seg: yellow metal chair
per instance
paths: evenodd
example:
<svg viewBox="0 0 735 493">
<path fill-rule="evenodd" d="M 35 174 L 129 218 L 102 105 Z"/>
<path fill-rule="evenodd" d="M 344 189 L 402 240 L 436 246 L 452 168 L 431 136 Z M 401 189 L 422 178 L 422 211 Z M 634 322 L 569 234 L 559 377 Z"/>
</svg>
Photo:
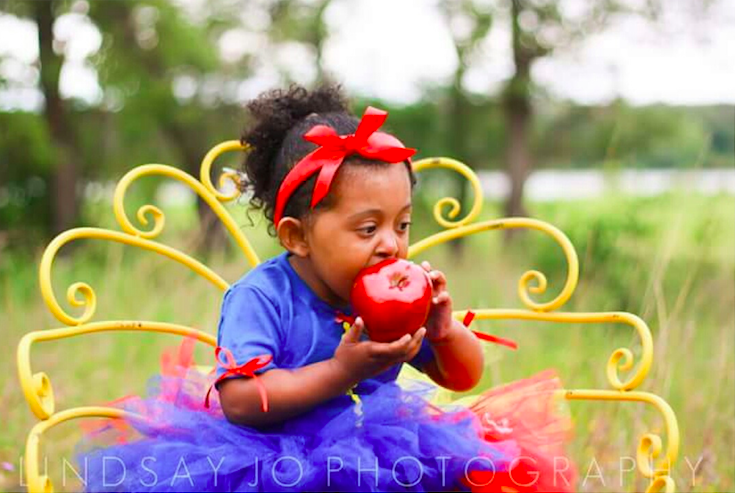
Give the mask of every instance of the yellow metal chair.
<svg viewBox="0 0 735 493">
<path fill-rule="evenodd" d="M 141 176 L 158 175 L 176 179 L 191 188 L 212 208 L 233 237 L 252 267 L 261 261 L 247 238 L 222 204 L 238 197 L 238 191 L 226 195 L 213 185 L 210 174 L 213 161 L 224 152 L 248 150 L 236 140 L 218 144 L 209 151 L 202 162 L 199 179 L 171 166 L 156 164 L 142 165 L 131 170 L 118 183 L 114 196 L 114 213 L 122 231 L 87 227 L 73 229 L 60 234 L 48 245 L 41 260 L 39 278 L 43 298 L 52 313 L 65 327 L 31 332 L 23 337 L 17 349 L 17 365 L 20 384 L 31 410 L 40 421 L 31 430 L 27 439 L 24 460 L 26 483 L 30 491 L 53 492 L 51 480 L 40 472 L 40 448 L 44 432 L 60 423 L 77 418 L 102 417 L 120 419 L 127 412 L 111 407 L 81 407 L 57 410 L 49 377 L 43 372 L 33 372 L 29 354 L 34 343 L 55 340 L 102 331 L 148 331 L 190 336 L 213 347 L 217 344 L 213 335 L 182 325 L 141 320 L 115 320 L 93 321 L 96 307 L 96 293 L 87 283 L 77 282 L 68 287 L 66 295 L 70 305 L 84 308 L 80 316 L 71 315 L 61 307 L 52 288 L 51 269 L 56 254 L 63 245 L 79 238 L 99 238 L 135 246 L 164 255 L 186 266 L 224 292 L 229 284 L 207 266 L 182 252 L 156 241 L 165 224 L 164 212 L 151 204 L 138 209 L 137 218 L 145 226 L 153 219 L 153 226 L 146 231 L 134 227 L 124 210 L 124 198 L 129 185 Z M 561 246 L 567 262 L 567 276 L 561 292 L 551 301 L 540 303 L 533 300 L 531 294 L 543 293 L 547 286 L 546 277 L 540 272 L 532 270 L 522 274 L 518 284 L 518 294 L 526 309 L 492 309 L 472 308 L 478 319 L 504 319 L 595 324 L 606 323 L 627 324 L 634 328 L 640 339 L 642 354 L 637 364 L 629 348 L 617 348 L 608 359 L 606 371 L 610 389 L 565 389 L 562 395 L 568 400 L 635 401 L 652 404 L 662 414 L 668 438 L 664 449 L 661 437 L 653 433 L 646 433 L 640 439 L 637 450 L 637 466 L 641 474 L 650 480 L 647 492 L 676 490 L 670 472 L 679 450 L 679 432 L 676 416 L 666 401 L 655 394 L 637 390 L 647 376 L 653 362 L 653 342 L 650 330 L 644 321 L 635 315 L 623 312 L 576 313 L 557 311 L 569 300 L 577 285 L 579 269 L 576 251 L 567 237 L 551 224 L 528 218 L 510 218 L 475 222 L 483 205 L 482 189 L 475 173 L 463 163 L 447 158 L 429 158 L 414 162 L 414 171 L 420 172 L 433 168 L 445 168 L 460 173 L 470 182 L 474 192 L 474 202 L 467 216 L 457 220 L 461 206 L 455 198 L 443 198 L 434 205 L 434 217 L 445 230 L 417 242 L 410 247 L 408 257 L 413 257 L 436 245 L 464 236 L 484 231 L 517 228 L 534 229 L 549 235 Z M 237 173 L 223 172 L 218 182 L 222 189 L 228 181 L 237 182 Z M 453 313 L 461 321 L 468 310 Z M 628 374 L 628 378 L 621 378 L 620 372 Z"/>
</svg>

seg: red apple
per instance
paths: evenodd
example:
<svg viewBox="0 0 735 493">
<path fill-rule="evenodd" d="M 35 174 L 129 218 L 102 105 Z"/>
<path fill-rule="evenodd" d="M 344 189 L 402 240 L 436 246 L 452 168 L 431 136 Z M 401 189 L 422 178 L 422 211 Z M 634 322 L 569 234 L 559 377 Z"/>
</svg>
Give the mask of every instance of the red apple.
<svg viewBox="0 0 735 493">
<path fill-rule="evenodd" d="M 404 334 L 413 334 L 425 324 L 431 307 L 432 285 L 427 272 L 421 267 L 407 260 L 391 258 L 362 270 L 355 279 L 350 296 L 355 313 L 363 319 L 370 339 L 379 342 L 391 342 L 401 338 Z"/>
</svg>

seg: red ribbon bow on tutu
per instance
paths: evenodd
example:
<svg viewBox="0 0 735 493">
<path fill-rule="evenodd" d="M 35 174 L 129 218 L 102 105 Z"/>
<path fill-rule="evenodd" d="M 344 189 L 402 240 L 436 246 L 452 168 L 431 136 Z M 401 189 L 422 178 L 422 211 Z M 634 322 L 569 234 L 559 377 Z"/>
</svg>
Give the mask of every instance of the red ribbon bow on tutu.
<svg viewBox="0 0 735 493">
<path fill-rule="evenodd" d="M 326 196 L 337 171 L 346 157 L 356 153 L 366 158 L 391 163 L 397 163 L 405 161 L 415 154 L 415 149 L 407 148 L 396 138 L 389 134 L 377 131 L 387 118 L 387 112 L 370 106 L 365 111 L 357 129 L 354 134 L 338 135 L 333 128 L 323 125 L 316 125 L 303 135 L 303 139 L 321 146 L 300 160 L 289 172 L 279 188 L 274 215 L 274 223 L 276 227 L 282 218 L 287 201 L 300 185 L 319 170 L 319 174 L 314 189 L 311 204 L 312 209 Z"/>
<path fill-rule="evenodd" d="M 272 360 L 272 355 L 263 355 L 255 357 L 243 364 L 238 366 L 230 350 L 226 348 L 218 346 L 215 350 L 215 357 L 220 365 L 226 369 L 226 372 L 217 379 L 208 389 L 205 399 L 205 407 L 209 409 L 209 400 L 212 389 L 221 381 L 229 376 L 238 375 L 249 377 L 254 379 L 261 398 L 263 412 L 268 412 L 268 403 L 266 390 L 264 385 L 256 375 L 255 371 L 266 367 Z M 220 360 L 220 353 L 224 353 L 225 361 Z"/>
</svg>

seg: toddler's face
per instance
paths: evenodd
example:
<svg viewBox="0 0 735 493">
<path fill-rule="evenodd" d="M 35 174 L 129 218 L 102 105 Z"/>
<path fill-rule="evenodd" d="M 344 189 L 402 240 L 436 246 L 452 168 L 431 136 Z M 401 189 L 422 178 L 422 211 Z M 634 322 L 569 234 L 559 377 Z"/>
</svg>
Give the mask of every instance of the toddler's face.
<svg viewBox="0 0 735 493">
<path fill-rule="evenodd" d="M 330 190 L 335 200 L 333 206 L 316 214 L 306 235 L 310 246 L 310 257 L 315 272 L 336 296 L 347 303 L 353 282 L 360 270 L 391 257 L 405 258 L 408 252 L 409 228 L 411 217 L 411 187 L 409 175 L 404 163 L 397 163 L 383 166 L 344 165 L 340 168 Z"/>
</svg>

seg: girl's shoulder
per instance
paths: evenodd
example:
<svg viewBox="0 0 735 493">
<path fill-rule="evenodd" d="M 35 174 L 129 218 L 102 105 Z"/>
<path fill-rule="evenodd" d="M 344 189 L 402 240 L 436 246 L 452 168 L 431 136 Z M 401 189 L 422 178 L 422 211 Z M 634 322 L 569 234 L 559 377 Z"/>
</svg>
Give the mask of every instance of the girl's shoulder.
<svg viewBox="0 0 735 493">
<path fill-rule="evenodd" d="M 263 297 L 272 300 L 274 304 L 283 299 L 283 295 L 291 292 L 293 288 L 293 282 L 288 261 L 286 252 L 262 262 L 247 273 L 229 287 L 225 293 L 225 297 L 236 292 L 252 291 L 256 292 Z"/>
</svg>

